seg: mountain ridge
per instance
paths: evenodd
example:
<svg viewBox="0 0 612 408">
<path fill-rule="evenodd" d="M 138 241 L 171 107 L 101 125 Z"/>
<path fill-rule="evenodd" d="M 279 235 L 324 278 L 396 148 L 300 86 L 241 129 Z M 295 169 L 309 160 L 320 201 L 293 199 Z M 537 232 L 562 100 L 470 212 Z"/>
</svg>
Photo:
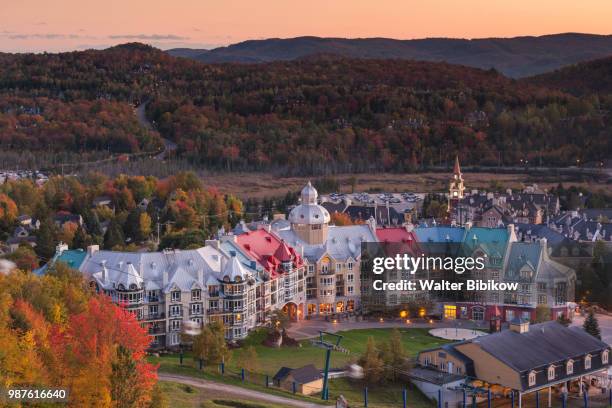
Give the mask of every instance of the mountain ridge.
<svg viewBox="0 0 612 408">
<path fill-rule="evenodd" d="M 292 38 L 273 38 L 261 40 L 249 40 L 223 47 L 207 50 L 180 48 L 166 50 L 170 55 L 188 58 L 208 63 L 258 63 L 299 59 L 314 54 L 335 54 L 346 57 L 373 59 L 408 59 L 428 61 L 439 61 L 485 69 L 493 68 L 510 77 L 517 78 L 526 77 L 552 71 L 565 66 L 612 55 L 612 35 L 605 35 L 574 33 L 563 33 L 538 36 L 523 36 L 508 38 L 491 38 L 471 39 L 449 38 L 429 38 L 409 40 L 402 40 L 379 37 L 367 38 L 350 38 L 305 36 Z"/>
</svg>

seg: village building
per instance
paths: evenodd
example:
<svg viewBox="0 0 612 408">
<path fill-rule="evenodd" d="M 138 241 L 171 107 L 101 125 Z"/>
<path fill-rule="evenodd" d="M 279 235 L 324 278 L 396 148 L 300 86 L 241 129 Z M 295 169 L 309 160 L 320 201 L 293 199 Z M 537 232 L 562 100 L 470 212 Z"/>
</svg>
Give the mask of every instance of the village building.
<svg viewBox="0 0 612 408">
<path fill-rule="evenodd" d="M 330 225 L 330 216 L 328 211 L 317 202 L 318 194 L 315 188 L 309 182 L 301 192 L 301 204 L 295 207 L 289 214 L 290 227 L 276 230 L 275 233 L 306 260 L 306 298 L 307 306 L 305 312 L 307 316 L 336 313 L 357 310 L 360 306 L 360 267 L 362 243 L 377 242 L 375 221 L 362 225 L 338 226 Z"/>
<path fill-rule="evenodd" d="M 323 388 L 323 377 L 320 371 L 314 365 L 310 364 L 296 369 L 285 367 L 281 367 L 277 373 L 273 376 L 273 381 L 276 386 L 292 392 L 299 393 L 305 395 L 310 395 L 321 392 Z"/>
<path fill-rule="evenodd" d="M 459 394 L 463 390 L 470 391 L 475 388 L 469 384 L 478 383 L 477 387 L 490 389 L 494 395 L 508 396 L 513 394 L 516 399 L 516 406 L 522 407 L 523 395 L 543 390 L 547 395 L 547 407 L 552 406 L 552 397 L 565 392 L 580 394 L 586 390 L 586 378 L 607 377 L 607 371 L 610 365 L 610 346 L 587 333 L 581 327 L 566 327 L 555 321 L 530 325 L 528 321 L 517 317 L 511 321 L 509 329 L 470 340 L 453 343 L 422 351 L 417 356 L 417 369 L 441 373 L 443 375 L 463 376 L 464 385 L 455 389 Z"/>
</svg>

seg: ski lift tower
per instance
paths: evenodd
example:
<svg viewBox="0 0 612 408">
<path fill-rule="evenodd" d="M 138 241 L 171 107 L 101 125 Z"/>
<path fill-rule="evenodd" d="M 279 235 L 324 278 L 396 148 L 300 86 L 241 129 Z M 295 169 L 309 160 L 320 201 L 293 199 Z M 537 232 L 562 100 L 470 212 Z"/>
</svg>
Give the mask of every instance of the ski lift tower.
<svg viewBox="0 0 612 408">
<path fill-rule="evenodd" d="M 324 331 L 319 331 L 319 335 L 318 339 L 312 340 L 312 345 L 318 347 L 326 349 L 325 365 L 324 372 L 324 377 L 322 395 L 322 400 L 328 400 L 329 396 L 329 389 L 328 381 L 330 361 L 332 351 L 338 351 L 347 354 L 350 352 L 339 345 L 343 337 L 343 336 L 336 334 Z M 335 342 L 324 341 L 324 335 L 330 336 L 335 338 Z"/>
</svg>

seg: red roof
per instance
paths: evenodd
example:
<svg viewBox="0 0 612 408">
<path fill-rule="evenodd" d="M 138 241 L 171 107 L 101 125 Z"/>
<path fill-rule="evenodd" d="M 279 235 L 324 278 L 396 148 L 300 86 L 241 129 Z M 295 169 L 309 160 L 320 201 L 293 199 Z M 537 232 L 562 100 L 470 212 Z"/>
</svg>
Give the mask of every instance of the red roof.
<svg viewBox="0 0 612 408">
<path fill-rule="evenodd" d="M 298 267 L 302 265 L 303 261 L 293 248 L 278 237 L 264 229 L 258 229 L 237 236 L 237 242 L 242 248 L 268 271 L 273 277 L 282 272 L 282 262 L 293 261 L 293 266 Z"/>
<path fill-rule="evenodd" d="M 283 239 L 274 254 L 275 257 L 282 262 L 287 262 L 292 260 L 293 256 L 291 250 L 286 243 L 285 243 Z"/>
<path fill-rule="evenodd" d="M 401 245 L 402 252 L 405 250 L 413 253 L 417 249 L 418 245 L 417 237 L 415 233 L 407 231 L 405 227 L 389 227 L 387 228 L 377 228 L 376 235 L 379 241 L 385 243 L 401 243 L 404 245 Z"/>
</svg>

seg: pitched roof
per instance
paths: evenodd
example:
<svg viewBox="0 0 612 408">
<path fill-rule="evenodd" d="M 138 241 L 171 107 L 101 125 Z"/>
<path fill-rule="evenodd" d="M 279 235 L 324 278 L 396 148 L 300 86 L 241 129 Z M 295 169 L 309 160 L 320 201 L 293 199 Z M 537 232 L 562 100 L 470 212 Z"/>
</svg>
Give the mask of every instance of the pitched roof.
<svg viewBox="0 0 612 408">
<path fill-rule="evenodd" d="M 472 342 L 479 345 L 482 349 L 517 371 L 522 372 L 531 370 L 537 367 L 543 366 L 566 360 L 573 357 L 596 352 L 609 348 L 607 344 L 585 332 L 582 328 L 576 327 L 567 328 L 555 321 L 531 325 L 528 332 L 520 333 L 511 330 L 507 330 L 474 339 Z"/>
<path fill-rule="evenodd" d="M 248 256 L 254 260 L 273 276 L 280 272 L 281 263 L 288 260 L 293 260 L 295 268 L 303 264 L 302 258 L 298 255 L 293 247 L 289 246 L 279 237 L 263 228 L 260 228 L 254 231 L 248 231 L 236 237 L 237 244 Z"/>
<path fill-rule="evenodd" d="M 299 368 L 293 369 L 286 367 L 282 367 L 276 374 L 273 378 L 276 381 L 281 381 L 291 375 L 292 379 L 299 384 L 303 384 L 318 380 L 322 378 L 321 372 L 312 364 L 310 364 Z"/>
</svg>

